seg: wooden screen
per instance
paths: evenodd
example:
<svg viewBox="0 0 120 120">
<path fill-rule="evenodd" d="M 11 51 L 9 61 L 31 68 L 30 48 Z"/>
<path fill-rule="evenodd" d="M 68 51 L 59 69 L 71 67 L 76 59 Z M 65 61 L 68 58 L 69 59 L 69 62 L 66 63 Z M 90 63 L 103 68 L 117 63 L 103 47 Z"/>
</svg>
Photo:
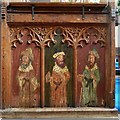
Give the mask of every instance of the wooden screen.
<svg viewBox="0 0 120 120">
<path fill-rule="evenodd" d="M 114 62 L 114 46 L 111 45 L 111 42 L 113 42 L 111 28 L 115 27 L 109 20 L 108 11 L 103 13 L 104 4 L 98 4 L 98 11 L 96 12 L 94 8 L 95 5 L 93 4 L 89 6 L 86 5 L 86 10 L 91 9 L 91 12 L 85 16 L 84 11 L 82 15 L 79 15 L 79 10 L 83 10 L 83 8 L 82 4 L 69 4 L 57 3 L 55 8 L 53 9 L 54 4 L 48 4 L 50 3 L 43 4 L 43 3 L 36 5 L 36 15 L 33 10 L 31 15 L 30 3 L 25 5 L 27 9 L 24 9 L 24 4 L 22 3 L 16 7 L 18 5 L 14 3 L 8 6 L 7 17 L 8 19 L 3 21 L 2 25 L 4 28 L 2 32 L 4 37 L 2 44 L 2 53 L 3 59 L 2 66 L 2 70 L 3 77 L 2 81 L 3 87 L 3 107 L 33 108 L 54 107 L 100 107 L 113 106 L 113 95 L 114 85 L 113 78 L 114 74 L 113 70 Z M 73 11 L 69 8 L 75 8 Z M 8 73 L 8 76 L 5 76 L 5 73 Z M 93 15 L 94 12 L 97 15 Z M 57 10 L 57 5 L 59 7 Z M 111 33 L 111 36 L 108 35 Z M 59 6 L 64 5 L 61 7 Z"/>
<path fill-rule="evenodd" d="M 27 26 L 27 27 L 17 27 L 10 28 L 11 36 L 11 43 L 12 59 L 11 63 L 12 69 L 11 73 L 12 75 L 12 107 L 40 107 L 42 103 L 39 99 L 43 100 L 44 106 L 50 107 L 63 107 L 67 106 L 68 107 L 76 105 L 77 106 L 87 106 L 86 104 L 82 105 L 81 100 L 85 98 L 83 89 L 87 89 L 90 91 L 94 91 L 93 93 L 91 92 L 92 96 L 96 96 L 96 101 L 94 106 L 100 106 L 104 105 L 105 97 L 105 52 L 106 34 L 102 34 L 102 32 L 106 33 L 106 27 L 98 26 L 88 26 L 66 27 L 62 26 L 40 27 L 31 27 Z M 87 65 L 89 66 L 88 60 L 88 56 L 91 51 L 95 57 L 96 61 L 96 66 L 99 70 L 99 79 L 97 83 L 97 78 L 95 78 L 96 82 L 96 89 L 93 88 L 93 83 L 86 81 L 88 85 L 84 88 L 83 83 L 84 79 L 83 77 L 83 81 L 80 81 L 80 75 L 83 75 L 84 70 Z M 65 70 L 65 66 L 69 74 L 65 79 L 66 83 L 62 83 L 65 76 L 61 74 L 62 78 L 61 79 L 59 75 L 54 78 L 53 71 L 57 71 L 55 67 L 54 67 L 57 63 L 56 59 L 57 55 L 64 55 L 64 65 L 57 67 L 61 70 L 59 74 Z M 30 61 L 27 66 L 27 59 L 21 58 L 27 55 Z M 43 53 L 44 60 L 44 64 L 42 64 L 41 59 Z M 63 104 L 59 103 L 61 97 Z M 41 79 L 41 73 L 45 75 Z M 92 67 L 88 69 L 97 69 Z M 41 93 L 42 89 L 45 92 Z M 54 80 L 58 78 L 60 80 Z M 52 81 L 50 79 L 53 77 Z M 92 85 L 91 88 L 89 85 Z"/>
</svg>

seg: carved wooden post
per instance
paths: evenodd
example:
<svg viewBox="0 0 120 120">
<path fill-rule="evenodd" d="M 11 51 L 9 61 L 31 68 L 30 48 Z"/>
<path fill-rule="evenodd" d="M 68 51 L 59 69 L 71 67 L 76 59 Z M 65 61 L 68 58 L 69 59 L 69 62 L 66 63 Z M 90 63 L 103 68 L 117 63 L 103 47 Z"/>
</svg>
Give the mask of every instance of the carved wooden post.
<svg viewBox="0 0 120 120">
<path fill-rule="evenodd" d="M 76 108 L 77 106 L 77 46 L 73 46 L 74 54 L 74 97 L 75 99 L 74 98 L 75 106 Z"/>
<path fill-rule="evenodd" d="M 0 110 L 2 107 L 2 77 L 0 77 Z M 0 37 L 1 35 L 1 16 L 0 18 Z M 1 13 L 1 6 L 2 6 L 0 2 L 0 15 Z M 1 55 L 0 58 L 0 67 L 2 65 L 1 62 Z M 2 73 L 0 68 L 0 76 L 2 76 Z M 1 45 L 0 47 L 0 55 L 1 53 Z M 0 38 L 0 45 L 1 43 L 1 36 Z"/>
<path fill-rule="evenodd" d="M 111 17 L 112 17 L 114 17 L 112 18 L 111 19 L 113 20 L 111 20 L 110 29 L 110 35 L 111 47 L 110 51 L 111 57 L 111 64 L 110 75 L 111 75 L 110 79 L 111 83 L 110 84 L 109 83 L 110 87 L 108 95 L 109 93 L 108 97 L 109 95 L 110 97 L 108 101 L 110 101 L 110 103 L 108 102 L 110 107 L 114 107 L 114 98 L 115 100 L 114 96 L 115 84 L 115 61 L 114 63 L 115 57 L 115 31 L 114 33 L 115 29 L 115 17 L 114 19 L 115 16 L 112 16 L 112 9 L 113 11 L 115 8 L 115 2 L 113 1 L 114 2 L 109 2 L 109 6 L 111 7 Z"/>
<path fill-rule="evenodd" d="M 44 80 L 45 76 L 44 70 L 45 72 L 44 65 L 45 65 L 44 62 L 44 48 L 45 50 L 44 46 L 41 46 L 41 82 L 40 80 L 41 89 L 40 94 L 41 92 L 41 107 L 44 107 L 45 103 L 43 102 L 45 101 L 44 98 L 45 95 L 44 94 L 45 90 L 44 87 L 45 85 L 44 84 L 45 78 Z"/>
<path fill-rule="evenodd" d="M 45 105 L 45 48 L 46 46 L 50 47 L 50 42 L 56 43 L 55 42 L 55 40 L 48 36 L 52 33 L 53 30 L 49 29 L 51 30 L 48 30 L 48 32 L 46 34 L 45 38 L 42 39 L 41 44 L 41 107 L 44 107 Z M 44 32 L 47 30 L 47 29 L 46 28 Z"/>
<path fill-rule="evenodd" d="M 11 95 L 10 97 L 11 90 L 10 92 L 11 88 L 11 72 L 10 74 L 11 66 L 10 62 L 11 58 L 11 52 L 9 51 L 10 49 L 10 38 L 8 36 L 10 35 L 9 30 L 9 28 L 6 22 L 6 3 L 5 3 L 0 7 L 2 7 L 1 16 L 2 17 L 1 22 L 1 28 L 5 28 L 3 29 L 1 29 L 1 54 L 2 58 L 1 56 L 2 61 L 0 62 L 2 62 L 1 69 L 2 67 L 1 71 L 2 69 L 1 74 L 2 74 L 1 76 L 1 80 L 2 92 L 1 90 L 2 96 L 2 103 L 1 107 L 3 108 L 4 107 L 10 107 L 11 103 Z M 3 86 L 7 86 L 8 87 L 3 87 Z"/>
</svg>

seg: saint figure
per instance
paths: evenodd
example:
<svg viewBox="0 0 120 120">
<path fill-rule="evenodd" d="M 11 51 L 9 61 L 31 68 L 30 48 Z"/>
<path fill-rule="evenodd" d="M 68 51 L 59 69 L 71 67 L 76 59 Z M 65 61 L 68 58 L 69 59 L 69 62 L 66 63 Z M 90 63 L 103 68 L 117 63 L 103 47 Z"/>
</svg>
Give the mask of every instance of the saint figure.
<svg viewBox="0 0 120 120">
<path fill-rule="evenodd" d="M 35 107 L 39 105 L 39 93 L 37 92 L 39 92 L 38 88 L 39 90 L 39 85 L 38 81 L 35 76 L 34 69 L 32 64 L 33 60 L 33 55 L 32 50 L 31 48 L 27 48 L 26 50 L 21 53 L 20 58 L 20 65 L 18 69 L 17 78 L 19 84 L 20 90 L 19 94 L 20 98 L 19 101 L 20 99 L 19 106 L 22 107 Z"/>
<path fill-rule="evenodd" d="M 100 80 L 100 76 L 99 69 L 97 65 L 96 60 L 99 59 L 99 55 L 95 49 L 94 49 L 90 51 L 89 50 L 88 59 L 88 64 L 86 65 L 82 75 L 79 74 L 78 76 L 78 80 L 82 83 L 82 89 L 81 89 L 82 91 L 81 94 L 82 92 L 81 97 L 81 106 L 96 106 L 97 104 L 97 86 Z"/>
<path fill-rule="evenodd" d="M 64 58 L 65 54 L 64 52 L 58 52 L 54 54 L 53 57 L 55 61 L 55 65 L 54 65 L 52 70 L 52 74 L 51 76 L 49 71 L 46 75 L 46 82 L 50 82 L 50 106 L 53 107 L 67 107 L 68 103 L 67 102 L 67 94 L 66 87 L 67 89 L 67 84 L 70 78 L 70 74 L 68 69 L 66 65 L 65 64 Z"/>
</svg>

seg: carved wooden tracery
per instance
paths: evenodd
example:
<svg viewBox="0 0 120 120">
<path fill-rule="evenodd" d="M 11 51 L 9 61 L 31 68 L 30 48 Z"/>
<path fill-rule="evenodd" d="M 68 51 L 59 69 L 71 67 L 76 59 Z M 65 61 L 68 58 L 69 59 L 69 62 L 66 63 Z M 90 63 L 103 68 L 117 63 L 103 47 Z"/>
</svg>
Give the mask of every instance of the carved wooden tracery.
<svg viewBox="0 0 120 120">
<path fill-rule="evenodd" d="M 77 68 L 78 64 L 77 51 L 78 47 L 84 48 L 85 45 L 90 44 L 97 44 L 99 43 L 101 47 L 104 47 L 106 43 L 106 29 L 103 27 L 93 27 L 95 26 L 87 27 L 75 27 L 77 28 L 71 27 L 64 27 L 58 26 L 56 27 L 25 27 L 19 28 L 21 27 L 16 28 L 12 28 L 10 29 L 11 37 L 11 46 L 17 49 L 17 45 L 20 44 L 22 45 L 24 41 L 23 41 L 22 37 L 25 35 L 29 36 L 30 39 L 27 40 L 27 45 L 29 45 L 33 43 L 38 47 L 40 48 L 41 61 L 40 65 L 41 67 L 40 80 L 40 84 L 41 90 L 40 88 L 41 100 L 41 107 L 44 107 L 45 105 L 45 85 L 44 80 L 45 82 L 45 58 L 44 60 L 45 52 L 45 47 L 50 47 L 50 43 L 56 44 L 57 41 L 56 41 L 54 37 L 56 34 L 55 30 L 59 29 L 63 32 L 61 34 L 63 37 L 62 43 L 67 43 L 69 47 L 72 47 L 73 49 L 74 55 L 73 53 L 74 67 L 74 81 L 74 103 L 75 101 L 74 105 L 77 106 Z M 90 40 L 93 39 L 92 41 Z"/>
<path fill-rule="evenodd" d="M 60 28 L 62 31 L 63 37 L 64 35 L 63 44 L 66 40 L 68 42 L 68 46 L 74 46 L 79 47 L 77 46 L 83 47 L 83 43 L 81 42 L 85 42 L 86 44 L 90 42 L 89 38 L 91 37 L 89 36 L 95 36 L 96 38 L 94 42 L 92 42 L 96 44 L 99 43 L 101 44 L 101 47 L 105 46 L 105 44 L 106 32 L 104 26 L 103 28 L 101 27 L 91 27 L 75 28 L 61 27 L 52 27 L 44 28 L 46 27 L 39 28 L 41 27 L 37 28 L 38 27 L 32 28 L 28 27 L 24 27 L 22 28 L 11 28 L 10 33 L 11 31 L 11 36 L 12 40 L 11 41 L 12 47 L 17 47 L 16 43 L 19 42 L 20 44 L 24 41 L 20 38 L 23 36 L 23 29 L 25 32 L 25 30 L 27 31 L 28 29 L 28 34 L 31 38 L 31 40 L 28 40 L 28 44 L 31 44 L 31 42 L 35 42 L 36 45 L 40 47 L 45 46 L 49 46 L 50 48 L 50 42 L 53 41 L 51 42 L 55 43 L 54 37 L 55 33 L 55 30 L 58 28 Z M 92 29 L 94 29 L 94 33 L 89 31 Z"/>
<path fill-rule="evenodd" d="M 46 39 L 44 38 L 48 35 L 46 34 L 49 34 L 51 28 L 48 29 L 44 28 L 36 28 L 24 27 L 22 28 L 11 28 L 11 32 L 10 30 L 11 34 L 11 38 L 12 36 L 13 40 L 11 40 L 12 47 L 17 47 L 16 42 L 17 44 L 17 42 L 21 44 L 22 43 L 23 43 L 22 37 L 24 33 L 22 33 L 26 31 L 24 30 L 26 30 L 27 35 L 31 37 L 31 39 L 27 41 L 29 45 L 30 44 L 33 42 L 37 45 L 36 46 L 40 47 L 48 45 L 48 47 L 51 40 L 54 42 L 54 40 L 52 39 Z"/>
</svg>

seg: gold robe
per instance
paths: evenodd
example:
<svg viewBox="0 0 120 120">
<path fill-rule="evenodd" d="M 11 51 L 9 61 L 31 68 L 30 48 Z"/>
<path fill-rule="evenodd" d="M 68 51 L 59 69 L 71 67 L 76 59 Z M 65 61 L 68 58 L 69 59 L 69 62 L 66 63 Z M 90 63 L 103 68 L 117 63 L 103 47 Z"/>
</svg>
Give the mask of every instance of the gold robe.
<svg viewBox="0 0 120 120">
<path fill-rule="evenodd" d="M 67 107 L 67 92 L 66 90 L 67 84 L 70 78 L 70 74 L 66 65 L 64 68 L 60 68 L 56 63 L 55 66 L 53 68 L 52 76 L 50 82 L 51 87 L 51 91 L 50 106 L 53 107 Z"/>
<path fill-rule="evenodd" d="M 20 67 L 19 67 L 17 75 L 17 79 L 19 84 L 20 90 L 20 94 L 19 92 L 20 99 L 19 106 L 22 107 L 34 107 L 39 105 L 39 97 L 40 95 L 38 94 L 39 84 L 35 76 L 34 77 L 34 73 L 32 65 L 30 64 L 27 69 L 23 69 Z"/>
</svg>

